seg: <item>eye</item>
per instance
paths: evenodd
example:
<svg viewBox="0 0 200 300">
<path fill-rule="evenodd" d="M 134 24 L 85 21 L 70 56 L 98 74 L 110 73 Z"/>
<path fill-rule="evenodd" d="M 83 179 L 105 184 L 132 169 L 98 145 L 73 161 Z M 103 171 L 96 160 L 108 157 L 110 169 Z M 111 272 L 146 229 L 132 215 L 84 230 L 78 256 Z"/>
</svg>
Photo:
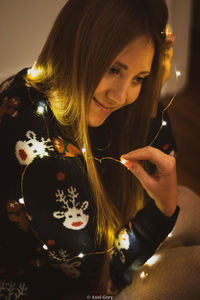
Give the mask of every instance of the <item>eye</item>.
<svg viewBox="0 0 200 300">
<path fill-rule="evenodd" d="M 82 215 L 79 213 L 78 212 L 77 217 L 80 217 Z"/>
<path fill-rule="evenodd" d="M 137 84 L 139 84 L 143 83 L 143 82 L 147 77 L 148 76 L 144 77 L 138 76 L 134 78 L 133 82 Z"/>
<path fill-rule="evenodd" d="M 120 74 L 120 70 L 114 67 L 111 67 L 109 71 L 110 75 L 111 74 L 119 75 Z"/>
</svg>

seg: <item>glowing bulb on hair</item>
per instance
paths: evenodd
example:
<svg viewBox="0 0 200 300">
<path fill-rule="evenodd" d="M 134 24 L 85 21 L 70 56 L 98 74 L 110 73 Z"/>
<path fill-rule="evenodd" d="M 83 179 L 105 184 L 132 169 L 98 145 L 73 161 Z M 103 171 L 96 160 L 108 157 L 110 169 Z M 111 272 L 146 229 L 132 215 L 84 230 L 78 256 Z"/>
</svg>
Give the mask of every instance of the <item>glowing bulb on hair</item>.
<svg viewBox="0 0 200 300">
<path fill-rule="evenodd" d="M 78 257 L 83 258 L 84 256 L 83 252 L 82 254 L 81 252 L 78 256 Z"/>
<path fill-rule="evenodd" d="M 163 120 L 162 123 L 163 126 L 166 126 L 167 124 L 167 122 Z"/>
<path fill-rule="evenodd" d="M 37 77 L 41 72 L 41 68 L 36 68 L 35 65 L 35 63 L 32 68 L 27 71 L 29 72 L 27 72 L 30 78 L 32 78 L 32 79 Z"/>
<path fill-rule="evenodd" d="M 45 112 L 46 106 L 44 102 L 39 102 L 37 109 L 37 113 L 39 114 L 43 114 Z"/>
<path fill-rule="evenodd" d="M 83 154 L 84 153 L 86 152 L 86 148 L 82 148 L 81 150 Z"/>
</svg>

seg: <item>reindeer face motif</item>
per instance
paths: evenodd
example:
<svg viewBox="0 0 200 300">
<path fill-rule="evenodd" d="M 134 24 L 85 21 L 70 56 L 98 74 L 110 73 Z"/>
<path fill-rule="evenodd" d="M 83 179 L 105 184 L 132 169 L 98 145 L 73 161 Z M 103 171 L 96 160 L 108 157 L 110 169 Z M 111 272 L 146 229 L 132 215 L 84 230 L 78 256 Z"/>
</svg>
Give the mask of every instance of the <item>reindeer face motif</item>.
<svg viewBox="0 0 200 300">
<path fill-rule="evenodd" d="M 61 207 L 65 209 L 65 211 L 57 211 L 53 213 L 53 216 L 58 219 L 64 218 L 63 225 L 64 227 L 75 230 L 79 230 L 84 228 L 87 224 L 89 219 L 89 215 L 87 215 L 83 212 L 87 209 L 89 203 L 86 201 L 83 202 L 80 208 L 76 206 L 80 203 L 76 202 L 76 198 L 78 197 L 79 193 L 76 192 L 76 188 L 75 188 L 71 187 L 67 189 L 69 198 L 67 201 L 64 191 L 58 189 L 56 195 L 57 199 L 56 201 L 65 204 Z M 72 206 L 71 208 L 69 205 L 70 203 Z"/>
<path fill-rule="evenodd" d="M 25 165 L 27 165 L 31 163 L 36 156 L 42 157 L 47 156 L 48 156 L 48 154 L 47 150 L 53 151 L 53 145 L 47 145 L 51 142 L 49 138 L 45 141 L 42 137 L 41 141 L 37 140 L 36 135 L 33 131 L 27 131 L 26 136 L 29 139 L 26 141 L 18 141 L 16 144 L 16 156 L 20 164 Z"/>
</svg>

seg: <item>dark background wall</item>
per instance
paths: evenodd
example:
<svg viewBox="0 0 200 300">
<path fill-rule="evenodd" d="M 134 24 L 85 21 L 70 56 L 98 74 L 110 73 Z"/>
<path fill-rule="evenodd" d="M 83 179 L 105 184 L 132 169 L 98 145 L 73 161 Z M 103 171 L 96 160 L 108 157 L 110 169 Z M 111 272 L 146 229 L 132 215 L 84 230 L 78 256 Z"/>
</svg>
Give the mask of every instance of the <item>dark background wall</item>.
<svg viewBox="0 0 200 300">
<path fill-rule="evenodd" d="M 190 38 L 188 63 L 188 68 L 187 81 L 184 89 L 179 92 L 175 99 L 173 104 L 168 111 L 171 120 L 172 126 L 178 149 L 177 159 L 178 183 L 190 188 L 200 195 L 200 0 L 193 0 L 192 2 L 190 34 Z M 166 97 L 162 100 L 166 105 L 169 101 L 170 97 Z"/>
</svg>

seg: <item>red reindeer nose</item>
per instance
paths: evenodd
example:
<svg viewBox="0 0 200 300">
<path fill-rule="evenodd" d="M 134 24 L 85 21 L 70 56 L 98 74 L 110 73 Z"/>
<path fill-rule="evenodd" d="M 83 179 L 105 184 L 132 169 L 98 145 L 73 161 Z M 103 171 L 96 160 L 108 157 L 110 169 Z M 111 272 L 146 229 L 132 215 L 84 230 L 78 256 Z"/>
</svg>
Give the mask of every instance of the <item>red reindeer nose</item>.
<svg viewBox="0 0 200 300">
<path fill-rule="evenodd" d="M 23 149 L 21 149 L 17 152 L 19 152 L 19 155 L 24 162 L 27 158 L 28 157 L 26 153 Z"/>
</svg>

